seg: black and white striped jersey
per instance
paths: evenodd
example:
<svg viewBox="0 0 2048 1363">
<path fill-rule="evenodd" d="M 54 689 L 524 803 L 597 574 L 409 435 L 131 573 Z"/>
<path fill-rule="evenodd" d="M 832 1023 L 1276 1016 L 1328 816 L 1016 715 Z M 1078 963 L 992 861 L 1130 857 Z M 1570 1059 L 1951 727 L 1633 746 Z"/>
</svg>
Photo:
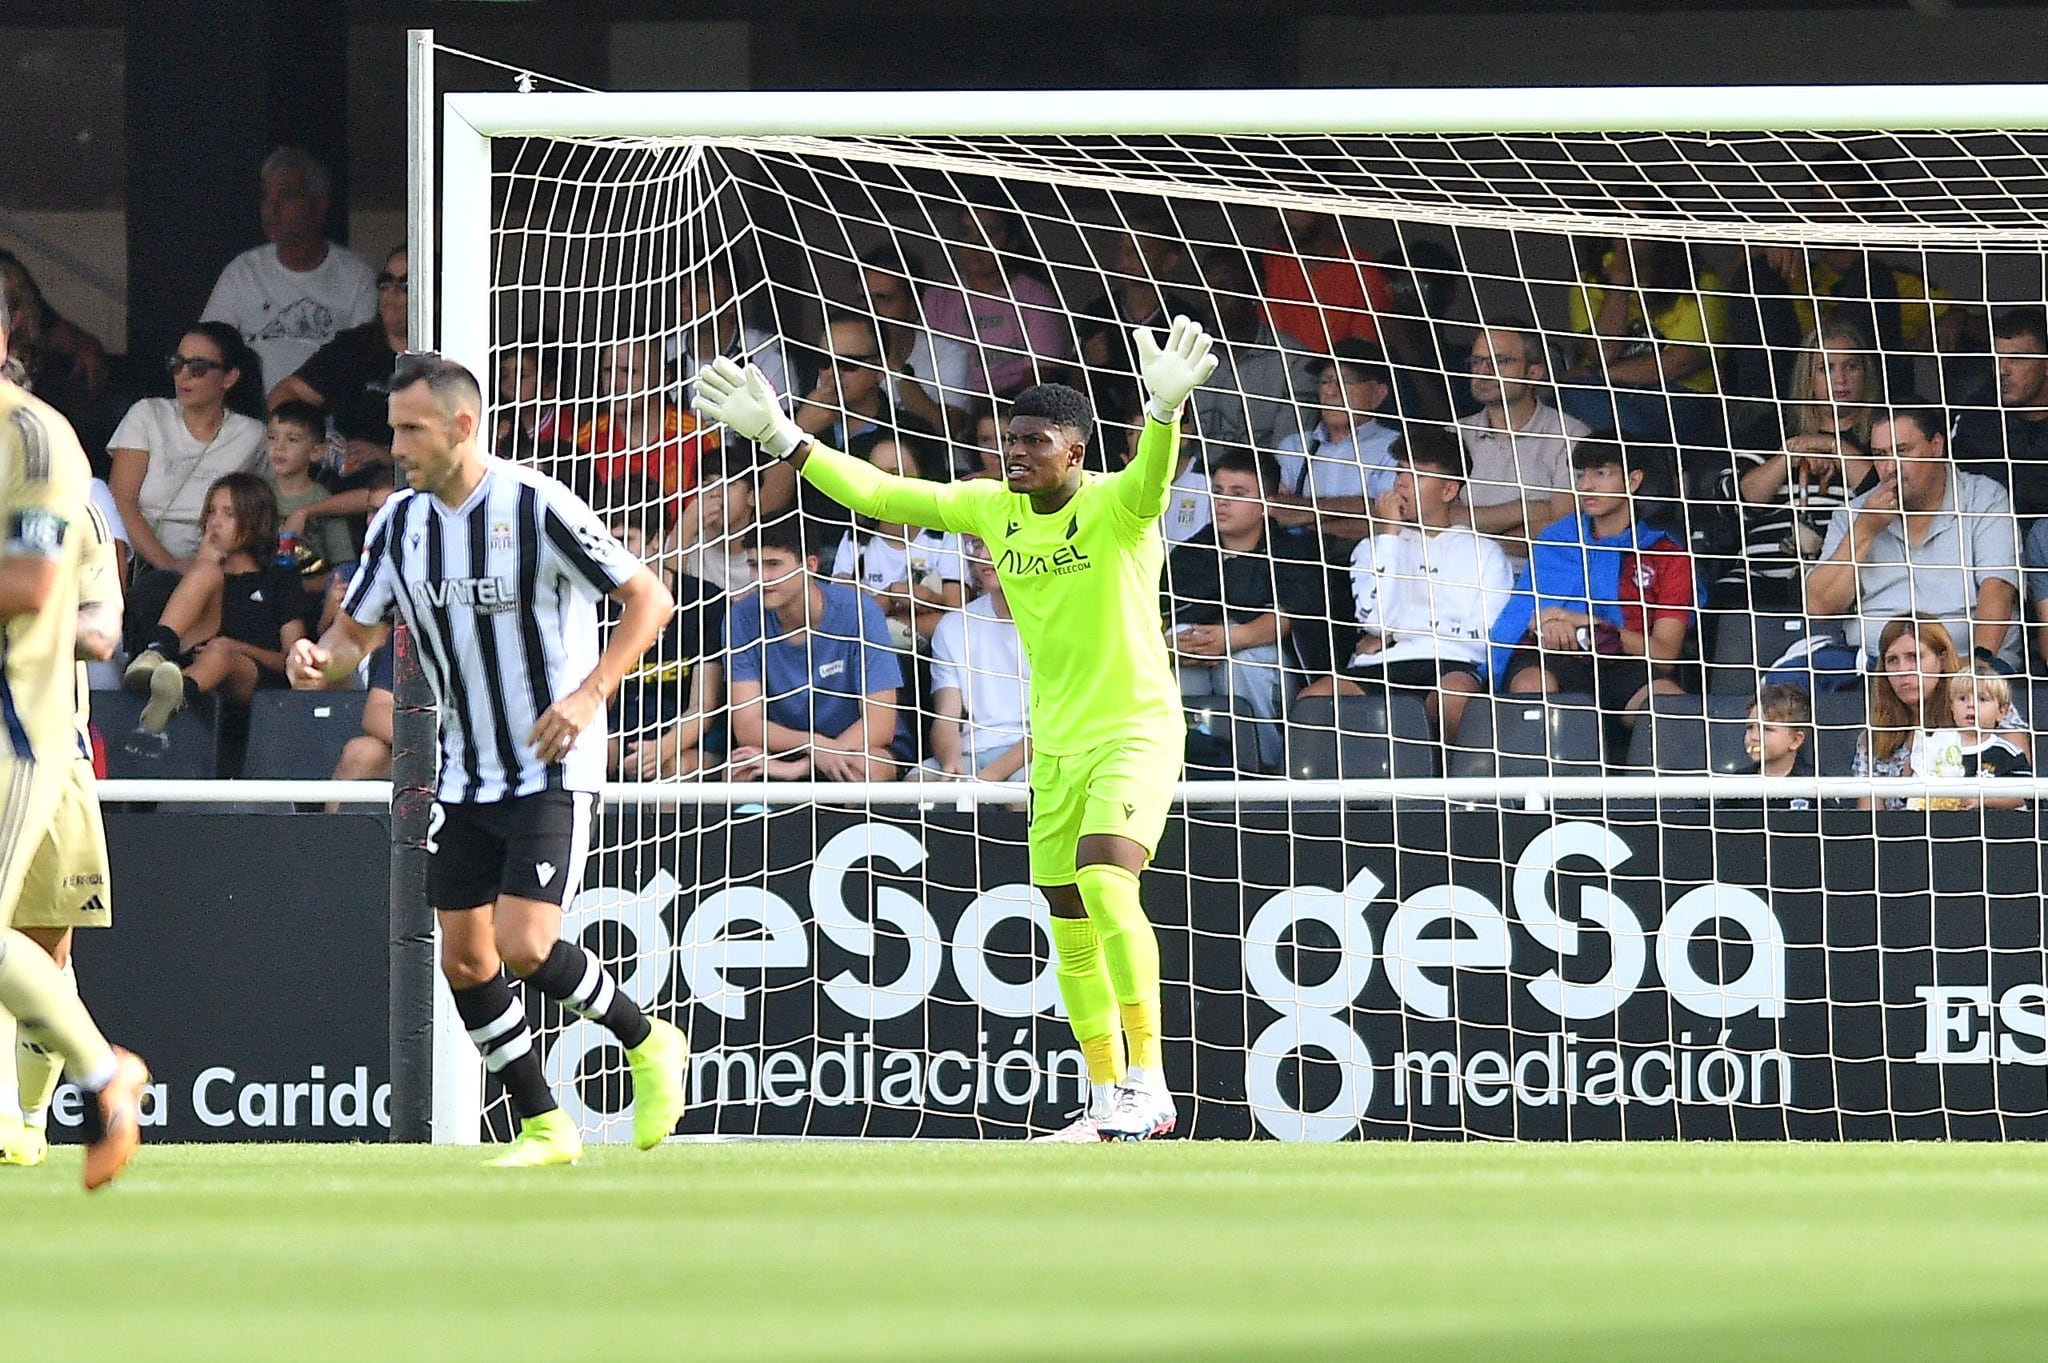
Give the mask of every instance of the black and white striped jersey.
<svg viewBox="0 0 2048 1363">
<path fill-rule="evenodd" d="M 439 800 L 483 804 L 548 789 L 595 791 L 604 780 L 606 736 L 602 710 L 561 763 L 542 763 L 526 740 L 541 713 L 580 684 L 595 667 L 601 650 L 598 599 L 626 583 L 642 567 L 581 499 L 558 482 L 529 468 L 487 457 L 484 478 L 461 507 L 450 507 L 431 494 L 404 489 L 392 497 L 373 522 L 342 609 L 359 623 L 377 624 L 395 604 L 417 640 L 419 657 L 439 703 Z"/>
</svg>

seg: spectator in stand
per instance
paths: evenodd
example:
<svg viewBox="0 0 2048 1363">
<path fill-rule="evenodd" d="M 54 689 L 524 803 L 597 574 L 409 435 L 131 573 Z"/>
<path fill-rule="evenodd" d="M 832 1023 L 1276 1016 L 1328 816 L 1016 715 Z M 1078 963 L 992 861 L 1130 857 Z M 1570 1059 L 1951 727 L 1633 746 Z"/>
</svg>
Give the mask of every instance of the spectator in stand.
<svg viewBox="0 0 2048 1363">
<path fill-rule="evenodd" d="M 61 316 L 46 299 L 26 266 L 10 252 L 0 249 L 0 285 L 12 322 L 7 353 L 22 371 L 22 385 L 78 421 L 74 413 L 105 392 L 109 363 L 103 345 L 95 336 Z"/>
<path fill-rule="evenodd" d="M 173 380 L 174 398 L 144 398 L 132 406 L 111 437 L 109 484 L 139 563 L 127 598 L 128 652 L 137 651 L 140 628 L 155 620 L 202 545 L 208 487 L 227 473 L 253 473 L 262 466 L 265 439 L 258 362 L 234 327 L 211 321 L 188 330 L 165 362 Z"/>
<path fill-rule="evenodd" d="M 1952 453 L 1958 468 L 1992 478 L 2008 488 L 2016 513 L 2024 522 L 2035 523 L 2048 514 L 2048 309 L 2028 307 L 2002 311 L 1993 322 L 1992 346 L 1996 361 L 1998 411 L 1966 411 L 1956 419 L 1952 435 Z"/>
<path fill-rule="evenodd" d="M 1002 478 L 1003 435 L 1007 421 L 1006 413 L 999 409 L 978 415 L 972 424 L 972 446 L 955 445 L 953 463 L 957 479 Z"/>
<path fill-rule="evenodd" d="M 1563 408 L 1595 429 L 1612 430 L 1628 438 L 1674 442 L 1686 450 L 1704 445 L 1720 422 L 1714 355 L 1727 330 L 1725 300 L 1719 275 L 1696 267 L 1690 248 L 1677 241 L 1618 238 L 1603 245 L 1594 242 L 1579 283 L 1569 296 L 1570 329 L 1581 335 L 1575 364 L 1562 391 Z"/>
<path fill-rule="evenodd" d="M 1951 634 L 1940 622 L 1920 616 L 1904 616 L 1888 621 L 1879 632 L 1875 671 L 1879 674 L 1870 687 L 1869 720 L 1866 732 L 1859 737 L 1851 775 L 1889 777 L 1919 774 L 1930 778 L 1962 775 L 1961 743 L 1955 734 L 1951 682 L 1964 669 Z M 1886 796 L 1880 804 L 1867 797 L 1859 800 L 1860 807 L 1905 808 L 1913 801 Z M 1930 734 L 1947 734 L 1940 746 L 1929 745 Z M 1955 750 L 1950 761 L 1945 750 L 1952 744 Z"/>
<path fill-rule="evenodd" d="M 1882 401 L 1881 366 L 1864 335 L 1847 322 L 1836 322 L 1807 338 L 1789 383 L 1790 406 L 1773 408 L 1760 427 L 1744 435 L 1717 487 L 1723 505 L 1735 507 L 1740 518 L 1739 553 L 1709 591 L 1713 609 L 1795 614 L 1803 611 L 1803 574 L 1819 557 L 1834 510 L 1876 485 L 1875 466 L 1869 455 L 1870 424 Z"/>
<path fill-rule="evenodd" d="M 1688 652 L 1700 596 L 1690 555 L 1669 533 L 1640 521 L 1635 500 L 1646 473 L 1630 463 L 1622 445 L 1590 438 L 1578 443 L 1572 454 L 1578 511 L 1536 534 L 1529 560 L 1491 631 L 1490 673 L 1508 693 L 1589 692 L 1609 720 L 1610 751 L 1619 753 L 1626 733 L 1653 694 L 1681 694 L 1679 665 Z"/>
<path fill-rule="evenodd" d="M 1806 691 L 1796 685 L 1781 683 L 1763 687 L 1748 709 L 1743 749 L 1759 775 L 1772 778 L 1815 776 L 1812 703 Z M 1794 809 L 1814 809 L 1817 802 L 1804 796 L 1772 800 L 1772 806 Z"/>
<path fill-rule="evenodd" d="M 267 382 L 291 374 L 342 331 L 372 321 L 378 309 L 374 270 L 359 256 L 325 237 L 332 186 L 327 168 L 299 147 L 280 147 L 264 161 L 261 171 L 261 224 L 268 243 L 240 254 L 223 269 L 202 312 L 202 320 L 225 322 L 235 327 L 261 360 L 261 375 Z"/>
<path fill-rule="evenodd" d="M 800 517 L 785 516 L 760 526 L 755 558 L 759 587 L 732 604 L 727 627 L 732 746 L 730 761 L 733 779 L 891 780 L 897 774 L 909 748 L 898 698 L 906 679 L 880 607 L 851 585 L 821 578 Z"/>
<path fill-rule="evenodd" d="M 896 408 L 943 434 L 965 430 L 974 400 L 969 386 L 973 356 L 969 347 L 957 338 L 939 334 L 926 323 L 917 297 L 915 280 L 925 274 L 922 261 L 913 255 L 900 257 L 891 247 L 867 251 L 860 259 L 863 289 L 878 324 L 887 400 Z"/>
<path fill-rule="evenodd" d="M 271 412 L 266 435 L 267 474 L 276 496 L 280 519 L 280 543 L 294 546 L 310 591 L 324 591 L 328 570 L 356 559 L 355 542 L 348 525 L 339 519 L 305 515 L 308 509 L 325 502 L 332 494 L 318 478 L 318 461 L 325 451 L 323 414 L 309 404 L 287 400 Z"/>
<path fill-rule="evenodd" d="M 790 366 L 781 340 L 774 334 L 746 324 L 736 293 L 730 262 L 719 257 L 692 272 L 682 300 L 684 311 L 680 336 L 670 342 L 666 356 L 678 406 L 689 411 L 694 379 L 700 367 L 721 356 L 759 365 L 779 392 L 790 391 Z"/>
<path fill-rule="evenodd" d="M 1518 572 L 1526 561 L 1532 532 L 1575 513 L 1571 457 L 1576 443 L 1591 434 L 1585 423 L 1539 400 L 1537 385 L 1548 379 L 1541 334 L 1526 320 L 1513 319 L 1480 331 L 1473 340 L 1468 360 L 1471 394 L 1480 411 L 1457 421 L 1458 433 L 1469 458 L 1470 474 L 1466 497 L 1475 529 L 1497 540 Z"/>
<path fill-rule="evenodd" d="M 1941 623 L 1952 639 L 1967 640 L 1976 657 L 1996 660 L 2009 669 L 2020 662 L 2019 596 L 2020 578 L 2017 529 L 2006 490 L 1990 478 L 1957 470 L 1950 459 L 1942 411 L 1908 400 L 1879 413 L 1870 430 L 1877 485 L 1834 511 L 1819 559 L 1805 577 L 1806 612 L 1814 620 L 1837 619 L 1850 655 L 1824 649 L 1813 656 L 1817 671 L 1854 670 L 1888 621 L 1915 613 Z"/>
<path fill-rule="evenodd" d="M 1394 297 L 1386 276 L 1377 266 L 1356 256 L 1337 216 L 1310 210 L 1288 209 L 1281 213 L 1282 237 L 1262 258 L 1267 321 L 1291 350 L 1326 355 L 1347 339 L 1378 347 L 1383 322 L 1394 314 Z"/>
<path fill-rule="evenodd" d="M 1453 337 L 1447 324 L 1459 297 L 1465 275 L 1454 252 L 1431 240 L 1410 240 L 1383 253 L 1379 263 L 1388 280 L 1393 303 L 1393 316 L 1384 329 L 1387 353 L 1394 366 L 1398 408 L 1407 418 L 1446 423 L 1475 406 L 1465 372 L 1466 345 Z"/>
<path fill-rule="evenodd" d="M 1368 343 L 1348 339 L 1338 343 L 1332 357 L 1316 363 L 1320 422 L 1306 435 L 1283 438 L 1279 450 L 1280 489 L 1274 495 L 1275 517 L 1282 525 L 1306 525 L 1331 538 L 1354 542 L 1370 532 L 1364 520 L 1368 502 L 1391 488 L 1396 465 L 1390 450 L 1399 432 L 1375 417 L 1392 392 L 1390 371 L 1379 353 Z"/>
<path fill-rule="evenodd" d="M 963 538 L 963 552 L 979 594 L 963 608 L 943 615 L 932 635 L 932 704 L 934 716 L 930 729 L 931 757 L 923 763 L 922 771 L 951 778 L 1027 782 L 1031 751 L 1028 730 L 1030 669 L 987 546 L 974 536 Z"/>
<path fill-rule="evenodd" d="M 595 488 L 632 474 L 649 479 L 678 500 L 696 486 L 698 462 L 703 449 L 717 445 L 715 433 L 699 433 L 696 414 L 675 406 L 657 371 L 653 343 L 628 340 L 605 347 L 600 358 L 602 410 L 578 427 L 573 441 L 578 451 L 594 457 L 587 476 Z"/>
<path fill-rule="evenodd" d="M 1219 698 L 1242 706 L 1257 718 L 1261 767 L 1276 770 L 1281 761 L 1280 710 L 1288 634 L 1297 620 L 1319 620 L 1327 615 L 1320 542 L 1309 531 L 1273 525 L 1266 511 L 1279 475 L 1273 455 L 1237 447 L 1217 452 L 1210 470 L 1214 524 L 1173 549 L 1167 559 L 1165 615 L 1184 700 Z"/>
<path fill-rule="evenodd" d="M 1178 453 L 1176 474 L 1169 488 L 1167 508 L 1160 518 L 1161 532 L 1169 545 L 1184 543 L 1208 528 L 1212 522 L 1211 480 L 1206 468 L 1206 453 L 1211 441 L 1183 436 Z M 1127 441 L 1126 461 L 1135 456 L 1136 432 Z"/>
<path fill-rule="evenodd" d="M 332 419 L 334 432 L 345 443 L 335 472 L 338 490 L 392 482 L 391 429 L 387 421 L 388 385 L 398 354 L 407 349 L 409 320 L 409 271 L 407 251 L 402 246 L 390 251 L 376 280 L 377 315 L 364 324 L 340 332 L 292 374 L 278 379 L 268 395 L 271 409 L 286 401 L 299 401 L 325 411 Z"/>
<path fill-rule="evenodd" d="M 1083 371 L 1097 412 L 1135 409 L 1138 404 L 1137 366 L 1130 339 L 1133 329 L 1140 326 L 1164 331 L 1176 316 L 1186 316 L 1207 326 L 1209 310 L 1201 296 L 1185 288 L 1188 263 L 1184 242 L 1170 213 L 1161 202 L 1140 202 L 1123 211 L 1121 224 L 1109 236 L 1105 291 L 1079 310 L 1076 322 Z"/>
<path fill-rule="evenodd" d="M 1281 339 L 1267 321 L 1253 262 L 1242 250 L 1217 246 L 1201 254 L 1200 269 L 1217 325 L 1214 351 L 1220 361 L 1215 375 L 1191 397 L 1195 429 L 1204 441 L 1219 444 L 1246 444 L 1273 451 L 1289 436 L 1298 440 L 1304 435 L 1300 408 L 1312 405 L 1317 389 L 1316 370 L 1310 356 L 1298 350 L 1283 354 Z"/>
<path fill-rule="evenodd" d="M 950 465 L 943 444 L 929 426 L 890 403 L 882 365 L 881 344 L 872 320 L 843 314 L 830 319 L 823 338 L 825 361 L 815 387 L 794 409 L 797 425 L 833 448 L 864 458 L 879 442 L 890 440 L 912 455 L 921 476 L 938 481 L 950 480 Z M 793 504 L 811 521 L 821 553 L 851 526 L 850 513 L 807 483 L 801 483 L 792 465 L 777 460 L 761 472 L 761 504 L 764 516 L 776 516 Z"/>
<path fill-rule="evenodd" d="M 1484 691 L 1490 633 L 1514 586 L 1514 573 L 1500 545 L 1469 527 L 1462 501 L 1468 469 L 1464 446 L 1442 428 L 1411 422 L 1394 448 L 1401 467 L 1391 491 L 1377 505 L 1377 532 L 1359 544 L 1351 559 L 1351 584 L 1360 635 L 1339 675 L 1311 681 L 1302 695 L 1357 694 L 1394 690 L 1416 694 L 1441 735 L 1455 734 L 1470 696 Z"/>
<path fill-rule="evenodd" d="M 676 608 L 658 639 L 622 679 L 607 709 L 608 773 L 618 779 L 660 780 L 691 774 L 703 766 L 705 745 L 722 718 L 723 674 L 717 660 L 706 647 L 707 633 L 715 645 L 725 594 L 695 577 L 664 572 L 662 547 L 669 533 L 673 501 L 644 477 L 630 476 L 605 484 L 598 512 L 608 529 L 633 556 L 655 568 L 676 601 Z M 607 614 L 615 619 L 619 609 L 614 602 Z"/>
<path fill-rule="evenodd" d="M 1952 713 L 1962 752 L 1963 776 L 2027 777 L 2032 775 L 2029 751 L 2031 741 L 2012 704 L 2012 681 L 1991 664 L 1975 658 L 1951 684 Z M 2028 801 L 2016 796 L 1963 801 L 1963 807 L 2022 808 Z"/>
<path fill-rule="evenodd" d="M 216 480 L 206 492 L 206 538 L 123 677 L 127 689 L 150 696 L 139 720 L 143 731 L 160 734 L 190 695 L 220 690 L 230 703 L 245 707 L 256 690 L 285 688 L 284 654 L 316 621 L 320 601 L 305 591 L 297 567 L 277 564 L 277 506 L 270 486 L 251 473 L 233 473 Z"/>
<path fill-rule="evenodd" d="M 999 209 L 968 205 L 959 217 L 960 238 L 952 252 L 958 287 L 935 285 L 926 290 L 923 302 L 924 321 L 938 333 L 965 341 L 974 353 L 967 383 L 977 401 L 1013 397 L 1027 386 L 1064 378 L 1072 354 L 1059 299 L 1040 267 L 1026 264 L 1015 256 L 1025 245 L 1015 214 Z"/>
<path fill-rule="evenodd" d="M 756 520 L 755 484 L 750 472 L 721 473 L 714 478 L 708 469 L 697 495 L 686 503 L 664 556 L 672 555 L 676 573 L 698 579 L 728 596 L 744 590 L 755 582 L 749 537 Z"/>
<path fill-rule="evenodd" d="M 892 641 L 898 649 L 913 653 L 928 641 L 942 616 L 965 605 L 967 569 L 958 534 L 877 521 L 841 539 L 833 562 L 832 577 L 860 586 L 886 614 Z M 867 460 L 884 473 L 898 477 L 920 476 L 900 442 L 885 439 L 870 446 Z"/>
<path fill-rule="evenodd" d="M 536 342 L 523 342 L 501 353 L 497 367 L 496 417 L 493 453 L 505 458 L 551 466 L 561 454 L 567 433 L 562 426 L 563 409 L 557 400 L 557 386 L 542 347 Z"/>
</svg>

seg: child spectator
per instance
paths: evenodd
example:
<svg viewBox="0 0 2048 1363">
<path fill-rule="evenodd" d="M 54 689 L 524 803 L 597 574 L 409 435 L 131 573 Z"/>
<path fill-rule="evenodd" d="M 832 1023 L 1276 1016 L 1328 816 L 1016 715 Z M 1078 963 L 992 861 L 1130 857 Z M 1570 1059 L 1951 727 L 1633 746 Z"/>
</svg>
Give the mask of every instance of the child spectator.
<svg viewBox="0 0 2048 1363">
<path fill-rule="evenodd" d="M 1961 749 L 1964 776 L 2022 777 L 2033 775 L 2023 732 L 2007 727 L 2013 716 L 2011 681 L 1988 661 L 1976 658 L 1950 688 L 1954 720 Z M 1965 807 L 1977 804 L 1987 808 L 2024 808 L 2026 801 L 2019 797 L 2001 797 L 1965 802 Z"/>
<path fill-rule="evenodd" d="M 987 548 L 978 538 L 966 537 L 962 549 L 981 594 L 964 608 L 942 616 L 933 634 L 931 756 L 921 767 L 925 773 L 995 782 L 1028 780 L 1030 755 L 1028 731 L 1029 665 Z"/>
<path fill-rule="evenodd" d="M 690 774 L 701 766 L 703 741 L 719 720 L 723 691 L 721 668 L 706 653 L 707 632 L 714 648 L 724 593 L 694 577 L 668 571 L 674 560 L 661 549 L 670 531 L 671 501 L 652 480 L 635 474 L 604 485 L 598 509 L 608 530 L 636 557 L 652 566 L 670 588 L 678 606 L 656 642 L 623 678 L 607 712 L 611 739 L 609 775 L 625 779 L 657 780 Z"/>
<path fill-rule="evenodd" d="M 1794 684 L 1780 683 L 1765 687 L 1749 707 L 1744 742 L 1745 751 L 1760 775 L 1771 778 L 1810 777 L 1815 774 L 1812 731 L 1813 718 L 1810 698 L 1804 689 Z M 1771 807 L 1804 810 L 1817 808 L 1817 802 L 1805 795 L 1770 800 Z"/>
<path fill-rule="evenodd" d="M 315 477 L 314 470 L 325 451 L 325 420 L 319 409 L 301 401 L 286 401 L 271 413 L 265 438 L 270 481 L 276 495 L 280 524 L 280 541 L 295 540 L 304 572 L 311 569 L 306 585 L 307 591 L 323 590 L 327 571 L 356 557 L 353 539 L 346 521 L 322 516 L 298 515 L 330 497 L 330 489 Z M 325 564 L 325 568 L 313 569 L 314 563 Z"/>
<path fill-rule="evenodd" d="M 891 523 L 876 523 L 841 540 L 833 560 L 832 577 L 858 583 L 884 609 L 895 646 L 907 652 L 922 646 L 930 637 L 944 613 L 959 609 L 966 601 L 965 581 L 967 573 L 958 535 Z M 892 439 L 880 441 L 869 452 L 868 461 L 886 473 L 901 477 L 919 477 L 916 464 L 898 442 Z"/>
<path fill-rule="evenodd" d="M 277 564 L 277 505 L 270 487 L 254 474 L 234 473 L 216 480 L 207 492 L 203 538 L 194 559 L 124 677 L 126 688 L 150 695 L 139 722 L 145 732 L 161 733 L 191 695 L 221 690 L 231 703 L 245 707 L 255 690 L 285 688 L 284 654 L 298 638 L 306 637 L 319 601 L 306 593 L 296 567 Z"/>
</svg>

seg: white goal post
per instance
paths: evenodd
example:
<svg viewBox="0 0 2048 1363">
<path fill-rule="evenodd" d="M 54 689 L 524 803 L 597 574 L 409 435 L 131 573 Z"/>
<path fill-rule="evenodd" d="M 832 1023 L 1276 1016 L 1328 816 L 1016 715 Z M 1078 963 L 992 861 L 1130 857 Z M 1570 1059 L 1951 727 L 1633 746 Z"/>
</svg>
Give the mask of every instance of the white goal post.
<svg viewBox="0 0 2048 1363">
<path fill-rule="evenodd" d="M 1937 772 L 1764 778 L 1619 760 L 1536 775 L 1470 775 L 1444 754 L 1364 780 L 1287 759 L 1250 770 L 1230 779 L 1184 783 L 1165 869 L 1146 879 L 1168 934 L 1170 1071 L 1196 1134 L 1349 1137 L 2004 1135 L 2048 1127 L 2048 1096 L 1967 1070 L 1977 1040 L 2048 1059 L 2048 963 L 2039 949 L 2039 884 L 2013 868 L 2034 847 L 2035 809 L 1966 809 L 1995 784 Z M 1100 240 L 1169 231 L 1184 263 L 1209 251 L 1257 258 L 1247 214 L 1326 213 L 1402 250 L 1449 242 L 1443 274 L 1474 299 L 1446 328 L 1532 326 L 1551 354 L 1602 335 L 1559 323 L 1567 292 L 1590 287 L 1571 250 L 1580 239 L 1660 241 L 1733 259 L 1766 244 L 1890 255 L 1925 285 L 1948 263 L 1958 283 L 1887 303 L 1929 318 L 1903 363 L 1954 412 L 1998 407 L 1947 386 L 1992 346 L 1935 338 L 1933 324 L 2048 299 L 2048 85 L 1609 89 L 567 93 L 447 94 L 441 105 L 433 305 L 439 351 L 490 380 L 502 356 L 540 335 L 562 352 L 561 409 L 596 412 L 602 350 L 624 342 L 674 353 L 681 330 L 666 301 L 739 237 L 765 259 L 732 303 L 772 317 L 777 353 L 818 350 L 870 248 L 946 250 L 942 212 L 979 202 L 967 185 L 989 182 L 1065 282 L 1120 279 Z M 702 1022 L 698 1135 L 1026 1135 L 1077 1091 L 1022 862 L 1014 786 L 881 784 L 777 789 L 711 778 L 610 788 L 615 821 L 571 926 L 614 960 L 629 995 Z M 592 1139 L 620 1139 L 620 1064 L 589 1026 L 548 1017 L 549 1076 Z M 486 1108 L 477 1061 L 437 990 L 435 1140 L 473 1141 Z M 1689 713 L 1702 726 L 1736 724 L 1774 659 L 1751 647 L 1742 679 Z M 1870 168 L 1870 196 L 1839 212 L 1815 201 L 1814 158 Z M 1742 402 L 1708 384 L 1724 462 L 1736 422 L 1790 408 L 1782 395 Z M 1902 915 L 1973 896 L 1975 925 L 1912 937 Z M 1824 928 L 1850 901 L 1871 896 L 1872 941 L 1842 948 Z M 1346 551 L 1330 560 L 1325 626 L 1355 626 Z M 1829 806 L 1910 800 L 1896 819 L 1849 809 L 1722 811 L 1787 798 Z M 1399 383 L 1444 391 L 1465 369 L 1446 356 L 1436 367 L 1395 364 Z M 1668 444 L 1683 489 L 1693 478 L 1674 414 Z M 1828 299 L 1817 283 L 1786 303 L 1818 320 Z M 1702 335 L 1709 376 L 1741 347 Z M 1676 540 L 1699 549 L 1705 533 L 1682 508 Z M 964 412 L 986 405 L 986 389 L 945 390 Z M 1711 679 L 1718 661 L 1696 641 L 1686 662 Z M 1944 995 L 1957 960 L 1976 995 Z M 2033 799 L 2037 784 L 2021 777 L 1998 792 Z M 1163 202 L 1165 229 L 1130 204 Z M 905 282 L 948 284 L 943 264 Z"/>
</svg>

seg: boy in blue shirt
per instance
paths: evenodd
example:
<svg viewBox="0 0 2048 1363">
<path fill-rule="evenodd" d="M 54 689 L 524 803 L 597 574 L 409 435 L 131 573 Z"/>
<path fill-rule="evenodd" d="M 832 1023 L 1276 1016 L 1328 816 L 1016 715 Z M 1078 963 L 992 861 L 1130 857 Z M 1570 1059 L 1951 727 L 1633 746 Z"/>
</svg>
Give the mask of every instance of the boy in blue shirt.
<svg viewBox="0 0 2048 1363">
<path fill-rule="evenodd" d="M 898 695 L 905 682 L 902 659 L 893 651 L 884 611 L 854 585 L 820 577 L 816 555 L 805 547 L 800 517 L 787 516 L 760 528 L 754 554 L 759 588 L 734 602 L 728 618 L 733 779 L 892 781 L 910 753 Z"/>
</svg>

